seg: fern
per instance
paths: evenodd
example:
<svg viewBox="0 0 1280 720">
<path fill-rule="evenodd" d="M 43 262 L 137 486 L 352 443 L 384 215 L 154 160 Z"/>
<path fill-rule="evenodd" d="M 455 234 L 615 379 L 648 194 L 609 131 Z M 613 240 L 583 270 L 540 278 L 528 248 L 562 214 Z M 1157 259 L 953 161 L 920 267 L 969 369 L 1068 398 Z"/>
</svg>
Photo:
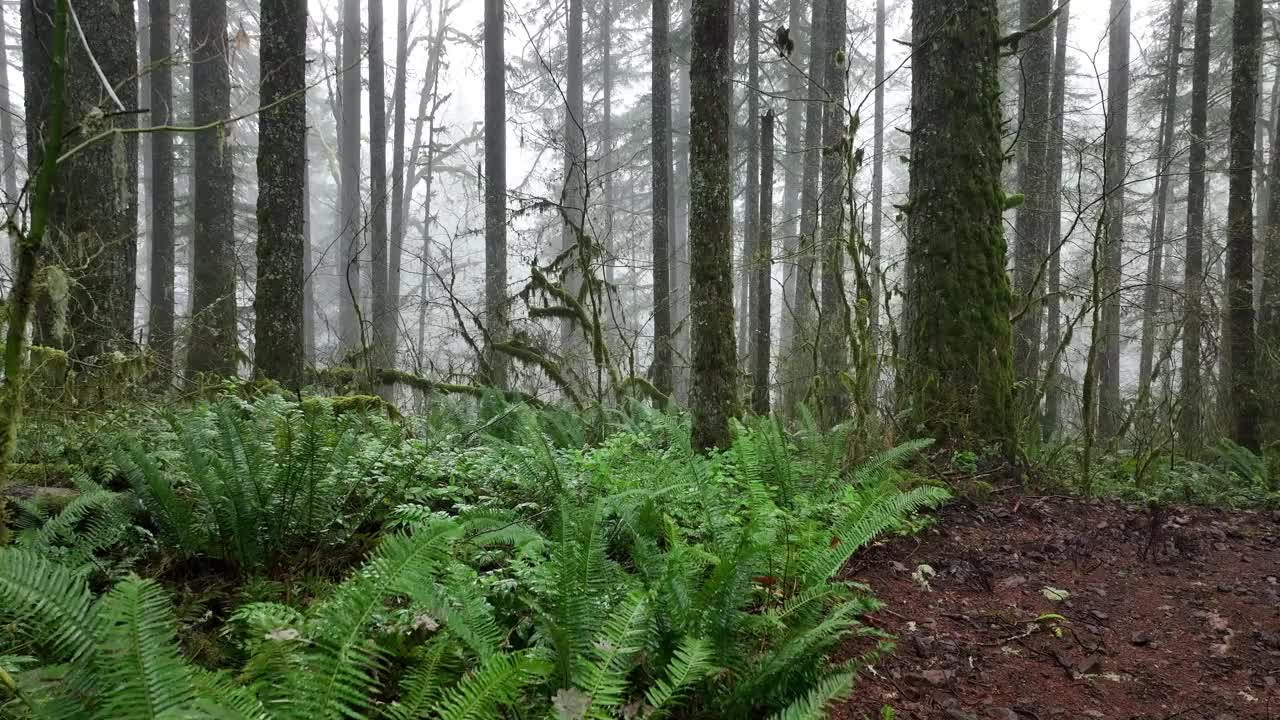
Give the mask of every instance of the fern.
<svg viewBox="0 0 1280 720">
<path fill-rule="evenodd" d="M 651 709 L 648 718 L 657 720 L 668 713 L 672 704 L 678 702 L 683 691 L 699 681 L 710 671 L 712 654 L 709 643 L 705 639 L 695 638 L 685 638 L 675 651 L 663 677 L 656 680 L 646 693 L 646 700 Z"/>
<path fill-rule="evenodd" d="M 540 667 L 526 654 L 501 654 L 493 656 L 475 671 L 467 675 L 455 686 L 445 691 L 437 710 L 441 720 L 483 720 L 500 718 L 497 708 L 513 704 L 522 688 L 540 676 Z"/>
<path fill-rule="evenodd" d="M 50 650 L 58 661 L 75 662 L 93 654 L 95 646 L 93 599 L 84 581 L 68 570 L 28 550 L 11 548 L 0 550 L 0 611 L 21 626 L 28 625 L 35 639 Z"/>
<path fill-rule="evenodd" d="M 97 715 L 103 718 L 134 718 L 149 720 L 171 716 L 177 709 L 189 707 L 196 695 L 189 668 L 178 652 L 176 633 L 169 601 L 158 584 L 153 581 L 133 578 L 118 584 L 100 601 L 96 619 L 96 633 L 99 650 L 96 657 L 95 684 L 102 690 L 102 704 Z"/>
<path fill-rule="evenodd" d="M 853 681 L 853 674 L 843 674 L 827 678 L 818 683 L 809 693 L 789 705 L 778 713 L 772 716 L 770 720 L 824 720 L 827 716 L 827 708 L 833 703 L 845 697 L 850 692 Z"/>
</svg>

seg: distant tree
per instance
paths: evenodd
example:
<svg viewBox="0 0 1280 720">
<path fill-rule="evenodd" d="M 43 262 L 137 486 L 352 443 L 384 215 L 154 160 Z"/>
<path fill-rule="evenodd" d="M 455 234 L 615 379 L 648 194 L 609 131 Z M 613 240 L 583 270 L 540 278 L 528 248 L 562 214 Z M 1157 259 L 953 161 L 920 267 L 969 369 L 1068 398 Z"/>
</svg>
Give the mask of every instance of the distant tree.
<svg viewBox="0 0 1280 720">
<path fill-rule="evenodd" d="M 1051 438 L 1057 430 L 1064 393 L 1061 380 L 1061 361 L 1057 345 L 1061 342 L 1062 302 L 1062 261 L 1061 246 L 1062 224 L 1062 182 L 1064 143 L 1064 118 L 1066 79 L 1066 61 L 1070 6 L 1059 12 L 1056 21 L 1053 84 L 1051 95 L 1051 130 L 1048 153 L 1048 170 L 1049 224 L 1048 235 L 1050 239 L 1047 291 L 1046 328 L 1045 334 L 1048 358 L 1044 409 L 1042 419 L 1042 437 Z"/>
<path fill-rule="evenodd" d="M 1260 400 L 1256 383 L 1257 362 L 1255 316 L 1253 301 L 1253 219 L 1254 135 L 1257 107 L 1259 60 L 1261 50 L 1262 0 L 1237 0 L 1234 8 L 1230 129 L 1230 161 L 1226 274 L 1227 332 L 1229 355 L 1227 364 L 1232 438 L 1237 444 L 1255 451 L 1260 449 Z"/>
<path fill-rule="evenodd" d="M 163 132 L 150 133 L 147 140 L 151 145 L 151 161 L 149 170 L 151 206 L 151 234 L 148 344 L 155 358 L 158 375 L 167 383 L 174 366 L 175 322 L 175 213 L 174 150 L 173 135 Z M 149 0 L 150 121 L 154 127 L 173 123 L 173 94 L 171 6 L 170 0 Z"/>
<path fill-rule="evenodd" d="M 259 117 L 257 279 L 254 304 L 256 322 L 254 359 L 257 372 L 293 390 L 301 386 L 304 366 L 304 224 L 307 120 L 305 90 L 307 9 L 305 0 L 262 0 L 260 23 L 262 37 L 260 102 L 263 108 Z"/>
<path fill-rule="evenodd" d="M 391 222 L 388 240 L 387 261 L 386 306 L 376 320 L 380 323 L 378 334 L 382 339 L 386 356 L 394 363 L 397 358 L 398 340 L 398 324 L 402 290 L 401 285 L 405 211 L 405 138 L 407 123 L 407 88 L 409 41 L 408 0 L 397 0 L 396 65 L 392 98 L 393 128 L 390 202 Z"/>
<path fill-rule="evenodd" d="M 1206 188 L 1207 123 L 1212 22 L 1212 0 L 1197 0 L 1195 19 L 1190 123 L 1189 178 L 1187 196 L 1187 219 L 1183 290 L 1185 301 L 1181 371 L 1182 404 L 1180 430 L 1184 449 L 1189 453 L 1201 447 L 1203 426 L 1202 333 L 1204 321 L 1204 235 Z"/>
<path fill-rule="evenodd" d="M 1131 65 L 1129 56 L 1131 0 L 1112 0 L 1110 10 L 1108 82 L 1106 115 L 1104 184 L 1106 221 L 1100 292 L 1102 303 L 1099 364 L 1097 381 L 1099 398 L 1097 424 L 1097 434 L 1104 440 L 1113 437 L 1119 429 L 1123 413 L 1120 392 L 1120 363 L 1122 339 L 1120 330 L 1121 276 L 1123 254 L 1126 187 L 1128 167 L 1128 113 Z"/>
<path fill-rule="evenodd" d="M 386 137 L 387 133 L 386 108 L 386 94 L 382 6 L 381 1 L 372 1 L 367 4 L 368 28 L 370 159 L 370 192 L 369 215 L 372 343 L 371 341 L 372 364 L 379 367 L 393 367 L 395 359 L 392 350 L 395 325 L 388 285 L 388 255 Z"/>
<path fill-rule="evenodd" d="M 564 167 L 564 183 L 560 201 L 563 219 L 560 251 L 565 252 L 586 236 L 586 208 L 588 185 L 586 175 L 586 120 L 583 97 L 583 0 L 569 0 L 567 23 L 567 67 L 564 92 L 565 101 L 563 135 Z M 579 343 L 575 339 L 575 331 L 571 322 L 562 324 L 562 343 L 567 354 L 577 355 Z M 570 272 L 568 280 L 570 291 L 577 295 L 581 281 L 580 273 Z M 579 248 L 584 253 L 588 248 Z"/>
<path fill-rule="evenodd" d="M 729 419 L 738 413 L 736 351 L 734 333 L 731 214 L 732 210 L 730 167 L 731 99 L 733 63 L 732 29 L 733 0 L 693 0 L 691 72 L 691 113 L 690 234 L 692 349 L 691 406 L 693 417 L 693 443 L 697 448 L 728 447 L 730 439 Z"/>
<path fill-rule="evenodd" d="M 339 202 L 340 249 L 339 254 L 339 352 L 345 357 L 361 349 L 362 331 L 357 313 L 361 296 L 360 258 L 364 223 L 360 199 L 361 151 L 361 66 L 362 62 L 360 0 L 343 0 L 341 59 L 338 64 L 341 81 L 339 159 L 341 184 Z"/>
<path fill-rule="evenodd" d="M 738 319 L 737 342 L 739 359 L 744 368 L 749 367 L 750 327 L 751 311 L 750 296 L 754 271 L 752 265 L 756 257 L 755 246 L 758 234 L 759 135 L 760 51 L 759 39 L 760 31 L 760 0 L 748 0 L 747 15 L 747 83 L 745 89 L 747 121 L 745 132 L 746 178 L 744 202 L 743 241 L 742 261 L 738 278 Z"/>
<path fill-rule="evenodd" d="M 485 300 L 486 316 L 491 342 L 504 340 L 507 311 L 506 291 L 507 277 L 506 212 L 506 112 L 504 38 L 504 0 L 486 0 L 484 45 L 485 69 L 485 207 L 486 257 Z M 491 352 L 489 360 L 490 383 L 499 388 L 508 388 L 507 361 L 501 353 Z"/>
<path fill-rule="evenodd" d="M 1010 311 L 1012 303 L 1001 220 L 1005 202 L 1000 180 L 1003 158 L 997 67 L 999 51 L 997 0 L 917 0 L 913 9 L 912 34 L 913 38 L 910 173 L 908 212 L 907 304 L 904 310 L 906 355 L 903 359 L 903 385 L 913 427 L 937 438 L 1012 443 L 1014 426 Z"/>
<path fill-rule="evenodd" d="M 137 234 L 137 134 L 128 134 L 75 149 L 69 160 L 59 163 L 59 181 L 54 191 L 50 234 L 43 257 L 64 269 L 72 282 L 68 306 L 56 309 L 44 301 L 38 308 L 35 342 L 67 349 L 74 360 L 87 359 L 113 349 L 127 348 L 132 342 Z M 82 27 L 93 29 L 85 36 L 102 73 L 115 88 L 106 89 L 74 29 L 69 47 L 66 94 L 69 129 L 96 122 L 98 130 L 136 126 L 136 115 L 121 112 L 138 106 L 138 45 L 132 0 L 77 2 L 74 6 Z M 22 37 L 28 156 L 27 168 L 39 168 L 51 107 L 52 57 L 52 20 L 56 0 L 33 0 L 22 3 Z M 68 321 L 65 336 L 55 332 L 55 316 L 65 309 Z M 98 112 L 108 116 L 100 121 L 91 117 Z"/>
<path fill-rule="evenodd" d="M 847 413 L 848 398 L 843 377 L 848 368 L 847 309 L 843 279 L 843 257 L 848 247 L 846 240 L 846 193 L 853 191 L 848 182 L 847 153 L 843 148 L 848 125 L 848 117 L 845 102 L 848 59 L 846 48 L 847 0 L 828 0 L 826 18 L 822 26 L 826 33 L 825 109 L 823 118 L 821 220 L 822 279 L 820 314 L 821 331 L 818 338 L 821 373 L 820 417 L 827 428 L 841 421 Z"/>
<path fill-rule="evenodd" d="M 772 308 L 771 300 L 772 286 L 772 240 L 774 165 L 774 116 L 771 110 L 760 118 L 761 141 L 760 177 L 758 186 L 760 191 L 758 234 L 752 266 L 754 270 L 752 291 L 750 296 L 752 324 L 751 333 L 752 409 L 758 415 L 763 416 L 769 414 L 771 389 L 770 376 Z"/>
<path fill-rule="evenodd" d="M 880 258 L 883 241 L 884 142 L 885 110 L 885 28 L 887 24 L 885 0 L 876 0 L 875 27 L 874 103 L 874 117 L 872 163 L 872 193 L 871 202 L 870 243 L 872 296 L 870 311 L 870 325 L 874 332 L 878 330 L 880 306 Z"/>
<path fill-rule="evenodd" d="M 652 174 L 652 252 L 654 292 L 654 356 L 652 372 L 653 384 L 662 393 L 669 396 L 672 392 L 672 343 L 670 291 L 670 235 L 672 215 L 670 204 L 671 194 L 671 93 L 670 88 L 671 58 L 669 0 L 652 0 L 652 22 L 653 26 L 651 86 Z"/>
</svg>

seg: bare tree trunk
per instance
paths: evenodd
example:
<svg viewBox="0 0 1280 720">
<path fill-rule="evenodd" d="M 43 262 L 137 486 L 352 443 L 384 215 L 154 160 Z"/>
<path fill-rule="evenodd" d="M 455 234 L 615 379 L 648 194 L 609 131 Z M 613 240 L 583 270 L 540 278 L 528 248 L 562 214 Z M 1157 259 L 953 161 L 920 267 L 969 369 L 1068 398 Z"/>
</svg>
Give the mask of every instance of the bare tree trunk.
<svg viewBox="0 0 1280 720">
<path fill-rule="evenodd" d="M 155 358 L 158 380 L 166 386 L 174 370 L 175 311 L 175 266 L 174 155 L 172 134 L 166 133 L 151 133 L 147 138 L 151 146 L 150 184 L 151 207 L 150 300 L 148 320 L 148 344 Z M 153 127 L 173 123 L 172 41 L 171 36 L 170 0 L 150 0 L 149 7 L 150 118 Z"/>
<path fill-rule="evenodd" d="M 575 245 L 586 231 L 586 145 L 583 94 L 583 0 L 569 0 L 569 9 L 567 35 L 568 63 L 565 92 L 566 100 L 564 127 L 564 187 L 561 200 L 564 222 L 562 227 L 561 252 Z M 574 338 L 575 331 L 571 322 L 565 322 L 561 327 L 562 343 L 567 354 L 576 355 L 581 345 Z M 569 275 L 569 291 L 576 295 L 581 278 L 577 271 Z"/>
<path fill-rule="evenodd" d="M 1229 350 L 1228 385 L 1230 389 L 1232 438 L 1238 444 L 1256 452 L 1260 449 L 1259 420 L 1260 406 L 1256 381 L 1256 333 L 1252 291 L 1253 275 L 1253 203 L 1254 127 L 1256 118 L 1259 59 L 1261 44 L 1262 0 L 1237 0 L 1234 10 L 1231 109 L 1231 158 L 1228 215 L 1227 268 L 1227 338 Z"/>
<path fill-rule="evenodd" d="M 677 403 L 688 404 L 689 397 L 691 345 L 690 288 L 689 228 L 690 187 L 689 180 L 690 158 L 690 68 L 687 53 L 679 65 L 674 128 L 676 133 L 675 158 L 673 239 L 669 246 L 669 255 L 672 281 L 670 291 L 674 340 L 674 353 L 679 359 L 673 370 L 673 389 Z M 687 27 L 692 17 L 688 2 L 682 2 Z"/>
<path fill-rule="evenodd" d="M 1046 393 L 1042 423 L 1042 437 L 1051 439 L 1057 430 L 1060 418 L 1063 393 L 1061 378 L 1061 362 L 1052 348 L 1061 341 L 1061 304 L 1062 182 L 1064 143 L 1063 135 L 1065 100 L 1066 59 L 1070 7 L 1061 10 L 1057 19 L 1053 85 L 1051 96 L 1051 131 L 1048 158 L 1049 237 L 1051 243 L 1048 274 L 1046 338 L 1048 343 L 1050 361 L 1046 371 Z"/>
<path fill-rule="evenodd" d="M 755 247 L 758 232 L 759 132 L 759 89 L 760 77 L 759 68 L 760 0 L 748 0 L 748 77 L 746 90 L 747 119 L 746 136 L 746 185 L 744 203 L 743 244 L 742 262 L 738 278 L 738 317 L 737 344 L 739 361 L 745 369 L 749 363 L 748 350 L 750 346 L 750 294 L 754 269 L 751 264 L 756 256 Z"/>
<path fill-rule="evenodd" d="M 234 375 L 237 369 L 236 282 L 234 240 L 234 178 L 232 154 L 226 146 L 226 131 L 220 128 L 198 132 L 195 136 L 193 186 L 194 230 L 192 333 L 187 364 L 190 371 Z M 203 125 L 227 119 L 230 109 L 230 83 L 228 57 L 226 0 L 194 0 L 191 4 L 191 41 L 193 124 Z"/>
<path fill-rule="evenodd" d="M 392 348 L 397 324 L 388 293 L 388 256 L 386 138 L 386 95 L 382 5 L 381 0 L 368 2 L 369 94 L 370 153 L 370 235 L 372 315 L 372 365 L 378 367 L 394 367 L 395 359 Z"/>
<path fill-rule="evenodd" d="M 1104 187 L 1107 222 L 1102 280 L 1102 324 L 1100 361 L 1098 367 L 1099 398 L 1097 428 L 1099 439 L 1110 440 L 1119 429 L 1123 414 L 1120 392 L 1120 364 L 1122 337 L 1120 328 L 1121 286 L 1127 166 L 1128 109 L 1130 82 L 1130 0 L 1112 0 L 1109 17 L 1113 19 L 1110 28 L 1105 150 Z"/>
<path fill-rule="evenodd" d="M 1022 179 L 1024 200 L 1016 215 L 1015 269 L 1014 276 L 1017 299 L 1016 307 L 1021 316 L 1014 328 L 1014 363 L 1016 380 L 1024 381 L 1039 377 L 1042 317 L 1040 276 L 1050 241 L 1047 234 L 1047 140 L 1050 128 L 1049 115 L 1053 38 L 1046 28 L 1027 36 L 1021 62 L 1023 119 L 1019 137 L 1024 143 L 1019 158 L 1018 177 Z M 1052 0 L 1021 0 L 1021 23 L 1028 27 L 1051 12 Z M 1033 382 L 1026 382 L 1020 410 L 1033 415 L 1032 404 L 1037 400 Z"/>
<path fill-rule="evenodd" d="M 876 0 L 875 30 L 876 36 L 874 75 L 874 116 L 870 256 L 870 267 L 872 292 L 870 310 L 870 327 L 874 336 L 878 333 L 881 296 L 881 280 L 880 259 L 883 229 L 884 141 L 885 107 L 884 97 L 885 71 L 885 27 L 887 23 L 885 0 Z"/>
<path fill-rule="evenodd" d="M 813 282 L 817 234 L 823 109 L 827 63 L 825 48 L 827 40 L 821 29 L 825 27 L 827 0 L 813 0 L 809 42 L 809 78 L 804 125 L 804 160 L 801 196 L 801 213 L 795 295 L 791 302 L 795 325 L 792 343 L 785 351 L 784 358 L 788 366 L 783 389 L 783 405 L 789 413 L 806 397 L 816 368 L 813 359 L 815 344 L 813 323 L 816 289 Z"/>
<path fill-rule="evenodd" d="M 258 168 L 258 198 L 257 285 L 254 300 L 255 321 L 255 364 L 257 375 L 277 380 L 283 386 L 296 391 L 302 383 L 305 358 L 304 336 L 305 210 L 306 143 L 307 125 L 305 91 L 307 11 L 306 0 L 261 0 L 262 45 L 260 52 L 261 73 Z"/>
<path fill-rule="evenodd" d="M 360 263 L 362 226 L 360 195 L 361 153 L 361 24 L 359 0 L 343 0 L 342 41 L 342 59 L 338 65 L 341 76 L 341 113 L 339 150 L 341 174 L 340 199 L 340 258 L 338 298 L 339 308 L 339 353 L 344 363 L 349 361 L 351 354 L 361 349 L 361 329 L 358 314 L 361 291 Z"/>
<path fill-rule="evenodd" d="M 1182 409 L 1180 428 L 1184 450 L 1191 456 L 1201 447 L 1203 422 L 1202 346 L 1201 341 L 1204 316 L 1203 296 L 1205 267 L 1203 250 L 1207 177 L 1205 171 L 1207 147 L 1208 80 L 1211 50 L 1212 0 L 1198 0 L 1196 8 L 1190 121 L 1189 178 L 1187 197 L 1186 249 L 1184 267 L 1184 296 L 1186 300 L 1181 367 Z"/>
<path fill-rule="evenodd" d="M 316 317 L 314 270 L 312 248 L 311 184 L 309 157 L 306 153 L 307 165 L 303 173 L 303 262 L 302 266 L 303 278 L 303 361 L 305 366 L 314 366 L 316 362 Z M 308 145 L 304 138 L 304 148 Z"/>
<path fill-rule="evenodd" d="M 760 194 L 758 226 L 759 234 L 755 247 L 756 254 L 752 260 L 754 286 L 750 296 L 752 321 L 751 336 L 753 411 L 759 416 L 769 415 L 771 389 L 770 385 L 772 261 L 772 224 L 774 169 L 774 116 L 771 110 L 760 118 L 761 154 L 759 190 Z"/>
<path fill-rule="evenodd" d="M 732 32 L 733 0 L 694 0 L 692 20 L 691 86 L 691 209 L 690 214 L 691 316 L 694 320 L 691 401 L 693 420 L 693 444 L 696 448 L 727 447 L 731 441 L 729 419 L 738 414 L 737 381 L 737 361 L 734 334 L 732 239 L 731 227 L 732 203 L 730 153 L 733 56 Z"/>
<path fill-rule="evenodd" d="M 1184 0 L 1173 0 L 1170 19 L 1164 105 L 1162 110 L 1160 143 L 1157 155 L 1156 197 L 1148 255 L 1147 280 L 1144 290 L 1143 316 L 1139 378 L 1139 397 L 1147 397 L 1152 376 L 1156 337 L 1159 331 L 1156 325 L 1157 311 L 1161 301 L 1161 291 L 1167 210 L 1170 180 L 1168 171 L 1172 161 L 1175 115 L 1180 64 Z"/>
<path fill-rule="evenodd" d="M 388 302 L 385 314 L 387 319 L 382 333 L 388 354 L 393 362 L 397 359 L 399 335 L 398 326 L 402 292 L 401 286 L 402 244 L 404 239 L 405 193 L 405 147 L 408 46 L 408 0 L 397 0 L 396 72 L 392 98 L 393 117 L 392 162 L 390 199 L 391 209 L 391 223 L 389 237 L 386 298 Z"/>
<path fill-rule="evenodd" d="M 652 20 L 653 24 L 651 86 L 652 169 L 652 243 L 654 323 L 654 357 L 652 371 L 653 385 L 663 394 L 670 395 L 672 391 L 672 371 L 670 277 L 671 177 L 671 144 L 670 69 L 669 0 L 652 0 Z"/>
<path fill-rule="evenodd" d="M 491 343 L 505 340 L 507 311 L 506 300 L 507 268 L 506 225 L 506 128 L 504 30 L 504 0 L 486 0 L 484 49 L 485 57 L 485 228 L 486 246 L 485 306 L 486 321 Z M 506 357 L 502 353 L 490 352 L 488 362 L 490 373 L 488 380 L 493 386 L 503 389 L 509 388 Z M 435 149 L 428 148 L 428 182 L 429 186 Z M 424 250 L 429 239 L 430 219 L 428 215 L 424 229 Z"/>
<path fill-rule="evenodd" d="M 847 307 L 843 283 L 843 257 L 846 250 L 845 211 L 844 195 L 852 190 L 847 184 L 846 153 L 842 149 L 846 128 L 847 111 L 845 104 L 847 63 L 845 45 L 847 18 L 846 0 L 829 0 L 825 24 L 827 60 L 825 83 L 828 96 L 823 119 L 822 205 L 821 209 L 822 251 L 822 286 L 820 311 L 819 354 L 823 389 L 820 416 L 826 427 L 834 426 L 847 414 L 849 398 L 842 378 L 848 367 L 848 346 L 846 333 Z"/>
<path fill-rule="evenodd" d="M 782 310 L 779 342 L 782 348 L 790 347 L 794 333 L 794 319 L 789 303 L 794 295 L 797 275 L 796 260 L 799 244 L 799 215 L 803 157 L 803 126 L 805 78 L 802 58 L 787 50 L 788 74 L 787 101 L 784 118 L 785 128 L 785 159 L 781 164 L 784 176 L 782 221 L 784 225 L 783 247 L 781 256 L 783 265 Z M 799 35 L 804 1 L 794 0 L 789 3 L 789 28 L 792 41 Z"/>
<path fill-rule="evenodd" d="M 8 56 L 9 36 L 3 12 L 0 12 L 0 49 L 0 162 L 2 162 L 3 186 L 6 202 L 16 201 L 18 191 L 17 178 L 16 143 L 17 139 L 13 124 L 11 104 L 11 91 Z M 35 172 L 33 167 L 29 172 Z"/>
</svg>

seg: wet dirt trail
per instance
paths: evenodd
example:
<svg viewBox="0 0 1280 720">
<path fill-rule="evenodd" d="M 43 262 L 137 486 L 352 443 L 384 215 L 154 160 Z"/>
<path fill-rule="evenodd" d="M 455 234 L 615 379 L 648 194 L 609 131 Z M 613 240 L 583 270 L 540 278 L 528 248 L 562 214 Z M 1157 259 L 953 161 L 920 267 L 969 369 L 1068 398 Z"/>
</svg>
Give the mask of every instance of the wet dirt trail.
<svg viewBox="0 0 1280 720">
<path fill-rule="evenodd" d="M 841 719 L 880 718 L 883 705 L 892 705 L 897 719 L 992 720 L 1280 720 L 1280 513 L 1254 513 L 1174 506 L 1154 513 L 1145 506 L 1054 497 L 1020 497 L 978 506 L 957 504 L 942 510 L 935 525 L 916 536 L 887 541 L 855 557 L 841 577 L 870 585 L 885 607 L 867 618 L 868 624 L 897 636 L 897 649 L 864 672 L 851 697 L 832 714 Z M 850 640 L 843 649 L 849 657 L 868 650 L 867 640 Z"/>
</svg>

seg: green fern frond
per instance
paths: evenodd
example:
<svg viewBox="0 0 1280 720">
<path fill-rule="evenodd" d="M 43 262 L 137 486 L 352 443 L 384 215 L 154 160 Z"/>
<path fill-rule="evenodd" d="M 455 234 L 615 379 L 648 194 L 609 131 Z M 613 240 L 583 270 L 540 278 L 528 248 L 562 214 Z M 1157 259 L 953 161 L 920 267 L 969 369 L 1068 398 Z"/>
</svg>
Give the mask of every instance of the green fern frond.
<svg viewBox="0 0 1280 720">
<path fill-rule="evenodd" d="M 649 720 L 658 720 L 672 710 L 672 703 L 678 702 L 683 691 L 699 681 L 708 674 L 712 665 L 712 654 L 710 645 L 705 639 L 686 637 L 675 650 L 662 678 L 657 679 L 646 693 L 646 700 L 651 709 L 648 716 Z"/>
<path fill-rule="evenodd" d="M 610 710 L 622 704 L 632 657 L 643 647 L 648 607 L 643 595 L 632 592 L 608 616 L 601 631 L 592 642 L 592 658 L 582 667 L 581 676 L 573 683 L 585 694 L 588 704 L 586 717 L 598 720 L 611 720 Z"/>
<path fill-rule="evenodd" d="M 792 703 L 775 715 L 771 716 L 770 720 L 825 720 L 828 716 L 828 707 L 833 703 L 846 697 L 851 690 L 854 677 L 853 674 L 842 674 L 826 678 L 816 685 L 808 694 Z"/>
<path fill-rule="evenodd" d="M 852 482 L 856 485 L 865 485 L 876 481 L 883 477 L 884 473 L 889 470 L 898 468 L 913 457 L 932 445 L 934 441 L 930 439 L 918 439 L 905 442 L 880 454 L 861 464 L 852 474 Z"/>
<path fill-rule="evenodd" d="M 909 491 L 882 496 L 850 513 L 838 522 L 832 533 L 840 541 L 831 547 L 820 546 L 810 551 L 802 562 L 802 572 L 812 582 L 817 582 L 830 578 L 842 568 L 854 552 L 863 547 L 881 533 L 895 525 L 909 515 L 929 507 L 937 506 L 949 498 L 949 494 L 941 488 L 921 487 Z"/>
<path fill-rule="evenodd" d="M 539 678 L 541 668 L 526 653 L 494 655 L 473 672 L 468 674 L 457 684 L 443 693 L 443 698 L 437 708 L 440 720 L 501 720 L 499 708 L 512 705 L 518 697 L 521 689 Z"/>
<path fill-rule="evenodd" d="M 382 716 L 389 720 L 416 720 L 427 716 L 440 702 L 447 683 L 453 679 L 455 673 L 454 662 L 455 658 L 452 639 L 446 636 L 436 636 L 420 654 L 419 660 L 401 682 L 399 686 L 400 697 L 396 702 L 387 707 Z"/>
<path fill-rule="evenodd" d="M 96 616 L 95 631 L 100 649 L 95 661 L 95 683 L 101 692 L 102 705 L 98 716 L 104 718 L 133 718 L 148 720 L 173 717 L 172 713 L 188 706 L 196 698 L 189 667 L 179 654 L 175 624 L 170 603 L 163 589 L 155 581 L 130 578 L 118 584 L 99 601 Z"/>
<path fill-rule="evenodd" d="M 28 624 L 38 642 L 49 649 L 59 660 L 74 661 L 90 656 L 94 648 L 94 613 L 92 597 L 84 581 L 68 570 L 28 550 L 9 548 L 0 550 L 0 612 L 21 625 Z"/>
</svg>

